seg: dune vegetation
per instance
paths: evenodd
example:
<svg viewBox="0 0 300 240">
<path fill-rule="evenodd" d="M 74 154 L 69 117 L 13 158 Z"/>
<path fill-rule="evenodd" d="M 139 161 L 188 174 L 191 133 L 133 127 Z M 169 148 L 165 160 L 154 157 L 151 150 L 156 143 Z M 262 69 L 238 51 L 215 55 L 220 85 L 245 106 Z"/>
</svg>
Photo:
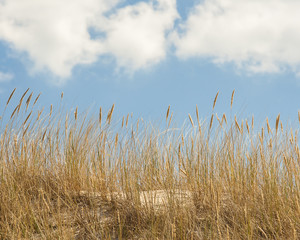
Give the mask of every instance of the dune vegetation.
<svg viewBox="0 0 300 240">
<path fill-rule="evenodd" d="M 130 115 L 114 120 L 114 106 L 105 114 L 100 107 L 99 115 L 90 117 L 77 110 L 63 114 L 52 109 L 39 109 L 36 103 L 39 97 L 27 90 L 13 110 L 10 105 L 15 96 L 15 89 L 5 104 L 0 127 L 0 239 L 300 239 L 300 154 L 298 140 L 298 130 L 284 127 L 279 115 L 273 124 L 267 120 L 261 128 L 254 127 L 254 118 L 240 119 L 234 116 L 229 117 L 224 114 L 221 118 L 215 112 L 205 120 L 200 120 L 197 106 L 194 119 L 188 114 L 189 126 L 176 131 L 172 124 L 172 112 L 169 106 L 163 119 L 166 129 L 156 128 L 141 119 L 133 122 Z M 232 106 L 234 93 L 228 103 Z M 218 94 L 212 104 L 214 109 L 218 96 Z"/>
</svg>

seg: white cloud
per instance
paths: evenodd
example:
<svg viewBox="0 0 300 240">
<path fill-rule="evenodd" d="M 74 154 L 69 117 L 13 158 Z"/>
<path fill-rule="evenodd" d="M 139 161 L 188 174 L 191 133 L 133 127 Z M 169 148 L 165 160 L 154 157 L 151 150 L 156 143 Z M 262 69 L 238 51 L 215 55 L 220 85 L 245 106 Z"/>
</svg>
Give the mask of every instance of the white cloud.
<svg viewBox="0 0 300 240">
<path fill-rule="evenodd" d="M 148 3 L 144 2 L 134 5 L 125 7 L 121 9 L 115 14 L 109 17 L 107 24 L 100 23 L 98 26 L 107 33 L 107 38 L 104 44 L 107 51 L 116 57 L 119 66 L 128 68 L 134 70 L 147 67 L 160 61 L 165 58 L 168 45 L 168 41 L 166 36 L 168 31 L 172 29 L 175 20 L 178 16 L 176 8 L 176 0 L 159 0 L 155 6 L 154 0 Z"/>
<path fill-rule="evenodd" d="M 36 0 L 1 0 L 0 5 L 0 39 L 9 43 L 12 48 L 19 52 L 24 52 L 34 64 L 34 71 L 50 70 L 53 74 L 62 78 L 68 78 L 71 74 L 73 67 L 79 64 L 87 64 L 97 61 L 100 55 L 109 54 L 115 57 L 119 66 L 135 70 L 156 63 L 165 57 L 167 41 L 165 35 L 166 31 L 172 28 L 177 13 L 176 8 L 176 0 L 160 0 L 140 3 L 119 9 L 114 9 L 121 0 L 47 0 L 40 1 Z M 91 38 L 89 31 L 92 27 L 104 33 L 105 38 Z M 114 11 L 114 15 L 105 16 L 110 11 Z"/>
<path fill-rule="evenodd" d="M 110 9 L 117 1 L 95 0 L 45 0 L 41 1 L 33 0 L 7 0 L 0 4 L 0 38 L 10 43 L 16 50 L 26 52 L 34 63 L 37 71 L 45 67 L 60 77 L 69 77 L 71 70 L 76 64 L 95 62 L 97 54 L 103 51 L 101 44 L 91 39 L 89 35 L 88 30 L 92 20 L 97 16 Z"/>
<path fill-rule="evenodd" d="M 0 72 L 0 82 L 8 82 L 12 80 L 14 76 L 13 74 L 9 73 Z"/>
<path fill-rule="evenodd" d="M 296 73 L 300 71 L 300 53 L 299 49 L 300 37 L 300 1 L 296 0 L 206 0 L 195 7 L 194 11 L 190 13 L 186 22 L 181 25 L 180 33 L 174 34 L 174 43 L 176 47 L 176 53 L 178 57 L 183 58 L 198 57 L 209 58 L 216 63 L 222 63 L 231 62 L 235 64 L 240 68 L 254 73 L 263 72 L 275 73 L 290 69 Z"/>
</svg>

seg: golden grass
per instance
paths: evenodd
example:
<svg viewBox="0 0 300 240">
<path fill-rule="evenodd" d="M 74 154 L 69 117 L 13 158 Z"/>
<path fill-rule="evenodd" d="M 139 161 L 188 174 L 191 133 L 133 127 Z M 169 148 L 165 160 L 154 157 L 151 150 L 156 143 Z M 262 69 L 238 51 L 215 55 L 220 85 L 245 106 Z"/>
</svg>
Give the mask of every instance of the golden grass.
<svg viewBox="0 0 300 240">
<path fill-rule="evenodd" d="M 23 95 L 14 111 L 6 117 L 2 114 L 0 145 L 0 239 L 300 239 L 300 155 L 297 130 L 284 129 L 279 114 L 273 128 L 269 119 L 259 132 L 254 131 L 254 117 L 249 127 L 247 119 L 239 120 L 236 116 L 228 122 L 225 114 L 213 125 L 214 113 L 210 118 L 209 125 L 202 123 L 196 106 L 197 125 L 195 125 L 192 116 L 188 114 L 192 127 L 187 130 L 177 131 L 170 127 L 172 116 L 169 105 L 166 116 L 167 129 L 161 131 L 153 128 L 142 120 L 132 123 L 129 115 L 122 118 L 122 123 L 114 122 L 112 118 L 114 106 L 108 111 L 106 122 L 102 123 L 102 107 L 98 119 L 89 119 L 76 108 L 75 112 L 62 115 L 55 113 L 55 108 L 51 106 L 48 114 L 42 109 L 33 109 L 40 95 L 31 104 L 32 92 L 27 98 L 26 103 L 22 108 L 22 102 L 29 89 Z M 7 101 L 7 106 L 14 95 L 14 90 Z M 218 94 L 217 93 L 213 105 L 214 109 Z M 231 108 L 233 99 L 234 91 L 231 98 Z M 280 123 L 281 131 L 277 131 Z"/>
</svg>

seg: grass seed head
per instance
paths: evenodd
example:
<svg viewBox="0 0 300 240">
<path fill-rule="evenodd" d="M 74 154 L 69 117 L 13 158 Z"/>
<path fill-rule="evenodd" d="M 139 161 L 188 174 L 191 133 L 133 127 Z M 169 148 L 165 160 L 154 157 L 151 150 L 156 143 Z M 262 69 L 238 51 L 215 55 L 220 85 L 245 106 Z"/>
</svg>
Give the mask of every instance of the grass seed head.
<svg viewBox="0 0 300 240">
<path fill-rule="evenodd" d="M 124 115 L 122 118 L 122 121 L 121 128 L 125 127 L 124 126 Z"/>
<path fill-rule="evenodd" d="M 99 113 L 99 117 L 98 121 L 100 126 L 101 126 L 102 118 L 102 109 L 100 106 Z"/>
<path fill-rule="evenodd" d="M 233 102 L 235 91 L 234 89 L 231 96 L 231 107 L 232 109 Z"/>
<path fill-rule="evenodd" d="M 35 105 L 39 98 L 41 94 L 40 92 L 39 94 L 36 98 L 33 104 L 33 107 Z"/>
<path fill-rule="evenodd" d="M 193 127 L 194 127 L 194 124 L 192 118 L 190 114 L 188 114 L 189 118 L 190 121 Z"/>
<path fill-rule="evenodd" d="M 32 111 L 31 111 L 26 118 L 23 124 L 24 125 L 25 125 L 32 113 Z"/>
<path fill-rule="evenodd" d="M 29 90 L 29 87 L 23 94 L 19 102 L 21 106 L 23 99 Z"/>
<path fill-rule="evenodd" d="M 210 121 L 209 130 L 211 130 L 213 122 L 214 116 L 214 114 L 212 114 Z"/>
<path fill-rule="evenodd" d="M 77 119 L 78 111 L 78 107 L 76 107 L 76 109 L 74 113 L 74 117 L 76 121 Z"/>
<path fill-rule="evenodd" d="M 166 116 L 166 120 L 167 122 L 168 118 L 170 110 L 170 105 L 169 105 L 167 111 Z"/>
<path fill-rule="evenodd" d="M 219 93 L 219 91 L 218 91 L 214 99 L 213 105 L 213 109 L 214 109 L 216 104 Z"/>
<path fill-rule="evenodd" d="M 196 104 L 196 113 L 197 121 L 200 122 L 199 115 L 198 106 Z"/>
<path fill-rule="evenodd" d="M 248 134 L 250 135 L 250 131 L 249 126 L 247 119 L 246 120 L 246 126 Z"/>
<path fill-rule="evenodd" d="M 7 101 L 6 106 L 8 105 L 10 101 L 16 90 L 16 88 L 14 88 L 14 89 L 11 93 Z"/>
<path fill-rule="evenodd" d="M 227 126 L 227 121 L 226 114 L 224 112 L 222 119 L 224 119 L 224 120 Z"/>
<path fill-rule="evenodd" d="M 240 133 L 242 133 L 239 125 L 237 121 L 236 115 L 235 117 L 235 123 L 237 128 Z"/>
<path fill-rule="evenodd" d="M 127 114 L 126 121 L 126 125 L 125 123 L 127 129 L 128 125 L 129 119 L 129 114 Z"/>
<path fill-rule="evenodd" d="M 276 134 L 277 134 L 279 123 L 280 118 L 280 114 L 279 113 L 276 119 L 275 130 L 276 128 Z"/>
<path fill-rule="evenodd" d="M 26 110 L 24 111 L 27 111 L 28 107 L 32 97 L 33 93 L 33 91 L 29 96 L 26 101 Z"/>
<path fill-rule="evenodd" d="M 107 116 L 107 121 L 109 125 L 111 122 L 112 115 L 114 110 L 115 104 L 113 104 Z"/>
<path fill-rule="evenodd" d="M 18 114 L 19 112 L 20 111 L 23 100 L 23 99 L 29 90 L 29 87 L 24 93 L 21 98 L 19 102 L 19 106 L 17 112 Z"/>
<path fill-rule="evenodd" d="M 51 103 L 50 108 L 50 118 L 52 116 L 53 106 Z"/>
<path fill-rule="evenodd" d="M 10 119 L 12 119 L 16 112 L 19 107 L 19 106 L 20 105 L 16 106 L 13 112 L 10 117 Z"/>
<path fill-rule="evenodd" d="M 270 134 L 271 130 L 269 123 L 268 118 L 266 118 L 267 128 L 268 134 Z"/>
</svg>

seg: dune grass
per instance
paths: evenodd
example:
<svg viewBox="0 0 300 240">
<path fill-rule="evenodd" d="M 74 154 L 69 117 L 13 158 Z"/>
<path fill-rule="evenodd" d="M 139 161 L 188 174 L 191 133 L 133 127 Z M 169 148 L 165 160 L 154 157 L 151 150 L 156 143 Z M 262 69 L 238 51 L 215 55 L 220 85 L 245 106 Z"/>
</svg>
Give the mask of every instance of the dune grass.
<svg viewBox="0 0 300 240">
<path fill-rule="evenodd" d="M 169 106 L 165 117 L 165 130 L 155 128 L 141 120 L 132 124 L 129 115 L 118 121 L 113 120 L 114 105 L 106 115 L 100 108 L 99 116 L 88 118 L 76 111 L 64 114 L 55 114 L 52 105 L 48 111 L 36 107 L 38 99 L 26 91 L 11 114 L 6 108 L 14 97 L 14 91 L 8 100 L 2 117 L 0 143 L 0 239 L 300 239 L 300 153 L 298 143 L 298 130 L 284 129 L 279 114 L 273 128 L 268 120 L 259 131 L 255 130 L 253 119 L 240 120 L 236 117 L 228 117 L 224 114 L 221 119 L 214 113 L 205 121 L 200 120 L 197 108 L 195 120 L 189 115 L 190 126 L 179 130 L 172 127 L 172 114 Z M 213 103 L 214 109 L 218 94 Z"/>
</svg>

